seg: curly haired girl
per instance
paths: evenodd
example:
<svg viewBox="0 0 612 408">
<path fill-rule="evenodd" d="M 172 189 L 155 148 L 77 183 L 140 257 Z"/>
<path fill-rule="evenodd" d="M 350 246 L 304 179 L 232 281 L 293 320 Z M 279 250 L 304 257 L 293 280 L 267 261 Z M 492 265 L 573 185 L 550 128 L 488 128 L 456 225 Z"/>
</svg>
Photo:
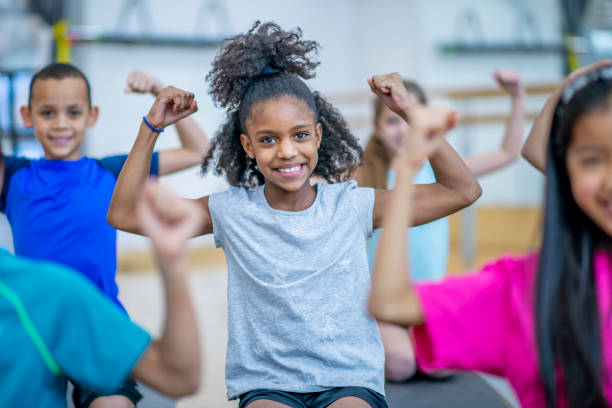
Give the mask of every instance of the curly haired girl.
<svg viewBox="0 0 612 408">
<path fill-rule="evenodd" d="M 370 278 L 364 245 L 373 228 L 379 226 L 387 207 L 389 192 L 357 187 L 355 181 L 346 181 L 361 160 L 362 151 L 340 114 L 316 92 L 312 92 L 303 80 L 314 76 L 318 43 L 301 39 L 301 30 L 283 31 L 276 23 L 256 24 L 246 33 L 226 40 L 208 76 L 214 101 L 227 110 L 227 119 L 213 140 L 210 152 L 204 160 L 203 170 L 225 175 L 231 187 L 226 191 L 198 199 L 204 220 L 199 227 L 199 234 L 213 233 L 216 245 L 224 249 L 228 265 L 228 310 L 229 330 L 226 369 L 228 399 L 240 398 L 240 407 L 384 407 L 384 354 L 376 322 L 365 311 Z M 110 223 L 124 230 L 139 232 L 132 216 L 138 193 L 147 177 L 146 171 L 159 130 L 196 110 L 192 94 L 171 87 L 161 92 L 141 126 L 139 135 L 120 176 L 108 217 Z M 477 183 L 458 155 L 445 143 L 430 159 L 439 182 L 419 187 L 415 195 L 419 216 L 413 221 L 417 224 L 443 217 L 472 203 L 481 192 Z M 386 104 L 406 118 L 412 100 L 402 87 L 378 89 Z M 316 175 L 329 182 L 311 185 L 310 176 Z"/>
</svg>

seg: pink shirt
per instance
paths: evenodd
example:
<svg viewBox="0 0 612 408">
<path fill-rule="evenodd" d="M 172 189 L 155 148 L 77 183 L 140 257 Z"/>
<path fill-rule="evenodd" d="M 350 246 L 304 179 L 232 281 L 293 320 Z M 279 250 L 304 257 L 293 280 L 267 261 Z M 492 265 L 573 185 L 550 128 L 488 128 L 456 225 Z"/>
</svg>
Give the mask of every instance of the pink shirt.
<svg viewBox="0 0 612 408">
<path fill-rule="evenodd" d="M 425 318 L 425 324 L 414 328 L 414 334 L 418 366 L 425 370 L 445 368 L 486 372 L 507 378 L 514 389 L 523 407 L 545 407 L 545 392 L 538 373 L 538 363 L 532 302 L 538 256 L 533 254 L 518 258 L 506 256 L 486 266 L 479 273 L 462 277 L 449 278 L 439 283 L 430 283 L 415 285 L 421 301 Z M 603 375 L 604 394 L 608 404 L 612 404 L 612 255 L 608 253 L 599 253 L 595 255 L 594 265 L 600 315 L 604 364 Z M 564 394 L 562 390 L 558 396 L 561 406 L 566 406 Z M 558 390 L 564 388 L 558 375 Z"/>
</svg>

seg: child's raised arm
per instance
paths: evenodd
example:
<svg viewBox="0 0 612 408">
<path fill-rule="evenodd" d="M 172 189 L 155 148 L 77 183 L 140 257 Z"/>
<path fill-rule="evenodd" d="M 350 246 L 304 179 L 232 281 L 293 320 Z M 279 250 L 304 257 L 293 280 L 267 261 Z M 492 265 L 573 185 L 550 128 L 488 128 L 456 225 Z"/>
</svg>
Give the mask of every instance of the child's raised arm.
<svg viewBox="0 0 612 408">
<path fill-rule="evenodd" d="M 194 393 L 200 384 L 201 363 L 199 338 L 197 321 L 187 282 L 188 274 L 186 256 L 186 241 L 196 233 L 197 226 L 202 223 L 202 213 L 196 203 L 180 199 L 158 184 L 150 181 L 145 184 L 138 204 L 137 217 L 142 232 L 151 238 L 164 283 L 165 303 L 166 307 L 165 320 L 161 337 L 151 342 L 133 369 L 132 377 L 168 395 L 179 396 Z"/>
<path fill-rule="evenodd" d="M 408 326 L 423 324 L 422 307 L 410 280 L 408 263 L 406 225 L 411 225 L 416 210 L 414 193 L 417 187 L 412 184 L 413 177 L 421 168 L 426 157 L 431 155 L 443 145 L 442 135 L 451 128 L 456 120 L 456 114 L 442 107 L 428 107 L 414 105 L 411 109 L 411 122 L 412 128 L 403 150 L 396 161 L 396 185 L 390 192 L 385 215 L 382 223 L 383 227 L 374 266 L 371 291 L 369 299 L 369 311 L 379 321 Z"/>
<path fill-rule="evenodd" d="M 474 176 L 478 177 L 503 167 L 513 162 L 519 157 L 524 129 L 525 101 L 525 92 L 519 76 L 516 72 L 508 69 L 502 69 L 496 71 L 493 76 L 501 88 L 509 94 L 512 100 L 512 108 L 511 113 L 507 121 L 505 134 L 500 148 L 492 151 L 467 157 L 464 160 Z"/>
<path fill-rule="evenodd" d="M 424 224 L 449 215 L 473 203 L 481 195 L 481 189 L 478 183 L 462 159 L 445 140 L 441 139 L 439 147 L 430 155 L 429 160 L 436 178 L 437 183 L 419 185 L 415 186 L 413 196 L 414 216 L 409 224 L 403 227 Z M 409 123 L 412 122 L 411 110 L 420 106 L 406 90 L 398 73 L 375 76 L 368 81 L 373 92 L 379 96 L 388 107 Z M 387 213 L 391 192 L 384 190 L 376 190 L 373 218 L 373 228 L 381 228 L 383 216 Z M 449 126 L 454 127 L 457 117 L 454 112 L 449 118 Z"/>
<path fill-rule="evenodd" d="M 560 85 L 555 89 L 534 121 L 532 128 L 522 150 L 523 157 L 539 170 L 545 173 L 547 149 L 550 133 L 556 107 L 560 99 L 565 88 L 577 78 L 586 73 L 608 66 L 612 66 L 612 60 L 606 59 L 594 63 L 581 68 L 574 71 L 562 81 Z"/>
<path fill-rule="evenodd" d="M 202 129 L 198 126 L 193 118 L 187 117 L 174 123 L 181 143 L 181 147 L 177 149 L 171 149 L 160 151 L 159 156 L 159 174 L 164 175 L 173 173 L 195 165 L 201 162 L 207 151 L 210 145 L 208 139 Z M 150 93 L 157 97 L 164 87 L 161 81 L 152 75 L 142 70 L 134 70 L 128 75 L 125 92 L 128 93 Z"/>
<path fill-rule="evenodd" d="M 153 105 L 141 124 L 137 138 L 123 166 L 117 181 L 107 216 L 107 221 L 116 228 L 134 233 L 141 233 L 141 229 L 136 217 L 136 209 L 141 190 L 149 176 L 149 170 L 154 147 L 161 130 L 170 125 L 188 116 L 197 110 L 197 105 L 193 94 L 170 86 L 162 90 L 158 95 Z M 200 235 L 212 232 L 212 222 L 208 208 L 208 197 L 197 200 L 203 215 L 202 222 L 194 236 Z"/>
</svg>

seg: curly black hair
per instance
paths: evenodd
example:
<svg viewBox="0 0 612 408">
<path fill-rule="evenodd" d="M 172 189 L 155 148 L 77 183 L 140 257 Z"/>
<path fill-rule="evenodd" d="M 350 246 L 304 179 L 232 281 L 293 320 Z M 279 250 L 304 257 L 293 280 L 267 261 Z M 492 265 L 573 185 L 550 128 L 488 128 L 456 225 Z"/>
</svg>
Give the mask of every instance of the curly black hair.
<svg viewBox="0 0 612 408">
<path fill-rule="evenodd" d="M 346 181 L 361 162 L 363 154 L 360 145 L 350 131 L 342 115 L 317 92 L 311 92 L 303 79 L 314 78 L 314 70 L 320 63 L 314 59 L 318 51 L 319 43 L 301 39 L 302 32 L 299 28 L 294 31 L 284 31 L 277 24 L 270 22 L 261 24 L 258 20 L 248 32 L 226 40 L 220 52 L 213 61 L 213 68 L 206 78 L 210 83 L 210 92 L 216 105 L 227 110 L 227 118 L 213 138 L 210 149 L 202 164 L 201 170 L 205 173 L 214 166 L 214 173 L 225 176 L 230 185 L 251 188 L 264 184 L 264 177 L 257 169 L 255 160 L 248 157 L 240 141 L 240 133 L 246 133 L 245 123 L 249 116 L 253 105 L 259 102 L 285 95 L 295 97 L 305 102 L 315 115 L 315 120 L 322 124 L 322 140 L 318 152 L 319 158 L 313 174 L 323 177 L 328 182 Z"/>
</svg>

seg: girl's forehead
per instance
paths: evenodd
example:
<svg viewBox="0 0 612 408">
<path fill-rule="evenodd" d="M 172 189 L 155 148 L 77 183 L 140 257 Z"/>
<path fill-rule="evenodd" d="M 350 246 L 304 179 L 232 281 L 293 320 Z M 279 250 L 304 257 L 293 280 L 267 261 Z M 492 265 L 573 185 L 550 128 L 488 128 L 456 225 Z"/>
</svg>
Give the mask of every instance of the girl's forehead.
<svg viewBox="0 0 612 408">
<path fill-rule="evenodd" d="M 588 143 L 612 144 L 612 104 L 607 104 L 607 106 L 601 106 L 586 113 L 576 120 L 573 128 L 571 145 Z"/>
<path fill-rule="evenodd" d="M 285 126 L 288 124 L 314 124 L 315 114 L 306 102 L 298 98 L 291 96 L 282 96 L 277 98 L 273 98 L 258 102 L 253 105 L 249 116 L 246 122 L 247 126 L 253 127 L 270 126 Z"/>
</svg>

